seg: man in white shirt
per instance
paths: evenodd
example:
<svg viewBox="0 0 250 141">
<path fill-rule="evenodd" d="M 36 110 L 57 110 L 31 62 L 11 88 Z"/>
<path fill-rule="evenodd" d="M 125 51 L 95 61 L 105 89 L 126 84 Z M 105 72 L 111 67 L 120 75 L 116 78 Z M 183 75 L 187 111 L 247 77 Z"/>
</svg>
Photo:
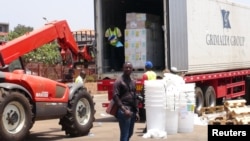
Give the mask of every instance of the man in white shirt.
<svg viewBox="0 0 250 141">
<path fill-rule="evenodd" d="M 80 83 L 84 84 L 85 83 L 86 73 L 84 70 L 82 70 L 75 80 L 75 83 Z"/>
</svg>

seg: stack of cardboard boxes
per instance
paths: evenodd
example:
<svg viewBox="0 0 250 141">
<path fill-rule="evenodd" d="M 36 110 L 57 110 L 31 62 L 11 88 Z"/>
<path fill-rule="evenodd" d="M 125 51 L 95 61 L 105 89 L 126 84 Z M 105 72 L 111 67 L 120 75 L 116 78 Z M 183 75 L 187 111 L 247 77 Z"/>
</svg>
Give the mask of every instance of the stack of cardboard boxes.
<svg viewBox="0 0 250 141">
<path fill-rule="evenodd" d="M 162 66 L 163 66 L 164 61 L 163 50 L 163 32 L 160 23 L 160 18 L 157 16 L 149 14 L 141 13 L 127 13 L 126 16 L 126 28 L 124 34 L 125 32 L 125 60 L 128 61 L 132 62 L 135 69 L 143 69 L 144 65 L 147 60 L 152 61 L 155 67 Z"/>
</svg>

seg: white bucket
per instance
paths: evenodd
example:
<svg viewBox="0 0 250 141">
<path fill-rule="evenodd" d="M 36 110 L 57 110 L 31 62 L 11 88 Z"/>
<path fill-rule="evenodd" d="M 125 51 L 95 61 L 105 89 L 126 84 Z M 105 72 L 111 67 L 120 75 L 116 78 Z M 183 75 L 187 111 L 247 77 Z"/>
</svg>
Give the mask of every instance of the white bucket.
<svg viewBox="0 0 250 141">
<path fill-rule="evenodd" d="M 166 101 L 160 100 L 154 100 L 148 101 L 150 100 L 145 100 L 145 104 L 148 105 L 156 105 L 154 104 L 159 105 L 166 105 Z"/>
<path fill-rule="evenodd" d="M 165 95 L 165 89 L 153 88 L 149 88 L 151 89 L 145 89 L 145 95 Z"/>
<path fill-rule="evenodd" d="M 160 107 L 165 107 L 165 105 L 164 104 L 154 103 L 150 104 L 152 103 L 148 104 L 145 104 L 145 107 L 149 107 L 153 106 Z"/>
<path fill-rule="evenodd" d="M 149 94 L 145 93 L 145 98 L 159 98 L 157 99 L 165 97 L 165 93 L 160 94 L 152 93 L 154 94 Z"/>
<path fill-rule="evenodd" d="M 163 84 L 164 86 L 164 81 L 159 79 L 155 80 L 145 80 L 144 83 L 145 87 L 148 88 L 153 88 L 151 87 L 156 88 L 162 88 Z"/>
<path fill-rule="evenodd" d="M 165 114 L 166 116 L 165 112 L 165 108 L 164 110 L 163 106 L 159 105 L 153 105 L 151 106 L 145 106 L 146 112 L 146 118 L 147 118 L 146 122 L 147 126 L 147 130 L 151 130 L 152 129 L 156 130 L 165 131 L 165 120 L 166 122 Z"/>
<path fill-rule="evenodd" d="M 195 91 L 195 83 L 186 83 L 181 86 L 181 87 L 183 91 L 187 92 L 191 92 Z"/>
<path fill-rule="evenodd" d="M 145 94 L 145 98 L 150 99 L 159 99 L 166 98 L 166 96 L 162 94 L 163 95 L 151 95 Z"/>
<path fill-rule="evenodd" d="M 157 101 L 155 102 L 160 101 L 166 101 L 166 98 L 162 97 L 150 97 L 152 98 L 148 97 L 145 97 L 145 101 Z"/>
<path fill-rule="evenodd" d="M 145 97 L 145 105 L 147 106 L 156 105 L 160 105 L 164 107 L 166 107 L 166 98 L 162 97 Z"/>
<path fill-rule="evenodd" d="M 194 128 L 194 103 L 187 103 L 185 104 L 180 104 L 178 119 L 178 132 L 181 133 L 185 133 L 192 132 Z"/>
<path fill-rule="evenodd" d="M 165 129 L 168 135 L 172 134 L 176 134 L 178 129 L 178 111 L 172 111 L 168 109 L 164 110 L 166 111 L 166 116 Z"/>
<path fill-rule="evenodd" d="M 160 103 L 145 103 L 145 107 L 152 107 L 150 106 L 159 107 L 166 107 L 166 103 L 165 105 Z"/>
<path fill-rule="evenodd" d="M 145 93 L 158 93 L 165 92 L 165 89 L 163 85 L 160 89 L 160 87 L 154 87 L 156 88 L 153 87 L 149 88 L 145 87 Z"/>
</svg>

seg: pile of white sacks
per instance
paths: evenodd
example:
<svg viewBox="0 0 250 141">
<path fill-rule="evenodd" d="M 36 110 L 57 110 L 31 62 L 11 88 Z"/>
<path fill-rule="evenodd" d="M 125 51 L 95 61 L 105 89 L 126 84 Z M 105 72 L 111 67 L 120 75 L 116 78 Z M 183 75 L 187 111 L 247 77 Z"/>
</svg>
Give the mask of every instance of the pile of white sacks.
<svg viewBox="0 0 250 141">
<path fill-rule="evenodd" d="M 155 80 L 145 81 L 145 101 L 147 132 L 143 136 L 143 138 L 165 138 L 171 134 L 191 132 L 193 131 L 194 121 L 194 117 L 195 95 L 194 91 L 195 89 L 195 84 L 191 83 L 187 84 L 183 79 L 183 78 L 177 75 L 169 73 L 165 73 L 163 79 L 159 80 Z"/>
</svg>

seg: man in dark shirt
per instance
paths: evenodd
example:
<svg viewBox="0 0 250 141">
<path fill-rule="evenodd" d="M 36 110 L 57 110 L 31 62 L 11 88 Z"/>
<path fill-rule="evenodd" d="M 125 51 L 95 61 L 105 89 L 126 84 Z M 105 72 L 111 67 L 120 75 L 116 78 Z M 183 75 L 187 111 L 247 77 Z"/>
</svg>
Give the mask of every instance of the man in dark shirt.
<svg viewBox="0 0 250 141">
<path fill-rule="evenodd" d="M 116 116 L 119 122 L 120 134 L 120 141 L 129 141 L 129 140 L 133 134 L 134 126 L 136 120 L 139 119 L 137 107 L 136 88 L 136 84 L 135 82 L 130 76 L 132 72 L 133 67 L 131 63 L 129 62 L 125 62 L 123 66 L 123 74 L 115 81 L 113 89 L 113 94 L 114 94 L 113 98 L 118 105 L 119 107 Z"/>
</svg>

